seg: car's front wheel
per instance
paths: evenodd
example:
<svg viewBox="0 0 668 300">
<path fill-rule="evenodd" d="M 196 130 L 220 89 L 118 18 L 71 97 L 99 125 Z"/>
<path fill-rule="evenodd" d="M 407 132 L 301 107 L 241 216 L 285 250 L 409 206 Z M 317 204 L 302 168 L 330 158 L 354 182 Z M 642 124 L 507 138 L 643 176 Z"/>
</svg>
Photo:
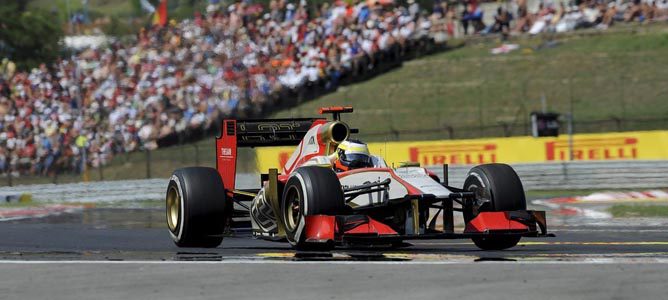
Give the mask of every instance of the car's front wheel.
<svg viewBox="0 0 668 300">
<path fill-rule="evenodd" d="M 485 164 L 474 167 L 469 172 L 464 184 L 464 190 L 474 192 L 476 196 L 476 201 L 471 210 L 464 212 L 464 218 L 467 223 L 474 218 L 481 212 L 486 211 L 507 211 L 526 210 L 526 200 L 522 184 L 519 177 L 512 167 L 508 165 L 495 163 L 496 164 Z M 472 239 L 476 246 L 484 250 L 501 250 L 513 247 L 520 241 L 521 236 L 494 236 L 492 237 L 481 237 Z"/>
<path fill-rule="evenodd" d="M 341 186 L 338 178 L 334 172 L 328 168 L 316 166 L 305 166 L 297 169 L 290 177 L 286 183 L 282 196 L 281 207 L 281 214 L 286 228 L 286 236 L 291 245 L 298 249 L 308 249 L 312 248 L 325 249 L 331 248 L 332 244 L 315 244 L 306 242 L 305 232 L 305 216 L 316 215 L 336 215 L 342 213 L 345 208 L 345 203 Z"/>
</svg>

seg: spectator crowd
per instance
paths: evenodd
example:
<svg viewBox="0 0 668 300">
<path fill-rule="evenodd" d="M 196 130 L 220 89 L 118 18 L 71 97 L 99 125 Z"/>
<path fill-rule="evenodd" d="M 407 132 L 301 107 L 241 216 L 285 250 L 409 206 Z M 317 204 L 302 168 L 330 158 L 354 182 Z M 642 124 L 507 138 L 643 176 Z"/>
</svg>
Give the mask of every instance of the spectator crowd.
<svg viewBox="0 0 668 300">
<path fill-rule="evenodd" d="M 333 91 L 342 81 L 383 65 L 389 57 L 396 58 L 422 40 L 441 43 L 447 37 L 462 33 L 560 32 L 588 27 L 607 28 L 615 23 L 668 19 L 668 0 L 643 0 L 623 1 L 588 0 L 574 4 L 562 2 L 542 2 L 536 11 L 530 12 L 526 0 L 519 0 L 498 8 L 492 24 L 484 24 L 482 8 L 478 0 L 467 0 L 458 5 L 438 0 L 431 7 L 423 8 L 413 0 L 407 0 L 405 5 L 395 5 L 391 0 L 365 1 L 360 0 L 325 2 L 316 10 L 310 9 L 306 1 L 271 0 L 266 7 L 245 0 L 226 6 L 211 3 L 204 13 L 196 13 L 192 19 L 141 29 L 130 43 L 115 42 L 105 47 L 86 49 L 73 56 L 27 71 L 19 71 L 11 61 L 4 59 L 0 67 L 0 175 L 9 171 L 23 174 L 48 175 L 65 170 L 80 172 L 84 164 L 95 167 L 106 164 L 117 154 L 158 148 L 161 140 L 176 136 L 180 137 L 215 128 L 222 117 L 231 116 L 239 117 L 254 116 L 280 101 L 285 93 L 308 87 Z"/>
<path fill-rule="evenodd" d="M 535 11 L 529 11 L 528 0 L 517 0 L 498 7 L 491 24 L 485 24 L 483 20 L 484 13 L 478 0 L 466 0 L 460 19 L 461 26 L 464 34 L 475 33 L 487 34 L 492 33 L 501 33 L 506 34 L 519 33 L 537 34 L 543 32 L 565 32 L 580 29 L 589 28 L 606 29 L 618 22 L 639 22 L 662 21 L 668 20 L 668 0 L 582 0 L 568 1 L 552 0 L 540 1 Z M 511 20 L 514 24 L 511 28 Z"/>
<path fill-rule="evenodd" d="M 11 61 L 4 60 L 0 68 L 0 173 L 12 172 L 35 175 L 48 175 L 66 170 L 80 172 L 84 164 L 96 167 L 108 163 L 114 155 L 145 149 L 154 150 L 162 139 L 214 128 L 223 116 L 243 117 L 257 114 L 265 107 L 278 100 L 281 93 L 314 84 L 325 90 L 335 89 L 343 79 L 357 72 L 377 67 L 388 53 L 400 53 L 420 39 L 444 39 L 446 28 L 442 11 L 427 13 L 411 0 L 407 7 L 395 5 L 388 1 L 380 2 L 358 1 L 325 3 L 315 12 L 307 10 L 307 2 L 289 3 L 284 0 L 272 0 L 266 7 L 241 1 L 228 6 L 210 4 L 205 12 L 180 22 L 170 21 L 167 25 L 141 29 L 133 43 L 116 42 L 106 47 L 85 49 L 74 56 L 24 72 L 18 71 Z"/>
</svg>

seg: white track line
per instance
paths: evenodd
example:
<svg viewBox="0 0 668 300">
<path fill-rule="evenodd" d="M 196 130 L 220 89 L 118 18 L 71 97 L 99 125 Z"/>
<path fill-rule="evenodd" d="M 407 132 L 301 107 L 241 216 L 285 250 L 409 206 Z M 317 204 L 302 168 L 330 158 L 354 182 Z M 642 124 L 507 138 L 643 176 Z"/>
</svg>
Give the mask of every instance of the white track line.
<svg viewBox="0 0 668 300">
<path fill-rule="evenodd" d="M 8 260 L 0 260 L 0 265 L 59 265 L 98 265 L 102 264 L 117 265 L 205 265 L 228 264 L 283 264 L 306 265 L 438 265 L 469 264 L 548 264 L 563 265 L 598 264 L 668 264 L 668 259 L 652 258 L 635 259 L 631 258 L 595 258 L 590 259 L 563 261 L 525 261 L 521 260 L 515 261 L 459 261 L 295 261 L 251 260 L 234 260 L 212 261 L 75 261 L 71 260 L 59 261 L 50 261 Z"/>
</svg>

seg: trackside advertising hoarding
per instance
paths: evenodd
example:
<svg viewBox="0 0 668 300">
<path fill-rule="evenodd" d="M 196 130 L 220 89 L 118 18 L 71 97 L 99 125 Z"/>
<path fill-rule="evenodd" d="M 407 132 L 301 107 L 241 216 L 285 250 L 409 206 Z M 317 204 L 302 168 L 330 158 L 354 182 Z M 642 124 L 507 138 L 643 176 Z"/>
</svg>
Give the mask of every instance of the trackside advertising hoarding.
<svg viewBox="0 0 668 300">
<path fill-rule="evenodd" d="M 563 135 L 557 138 L 551 137 L 538 138 L 528 137 L 494 138 L 461 140 L 444 140 L 409 142 L 368 143 L 372 154 L 383 156 L 389 165 L 397 165 L 404 162 L 418 162 L 423 166 L 440 165 L 445 163 L 453 165 L 465 165 L 497 162 L 510 163 L 533 163 L 569 161 L 569 140 L 567 135 Z M 573 159 L 584 161 L 611 160 L 668 160 L 668 131 L 642 131 L 638 132 L 607 133 L 603 134 L 578 134 L 573 136 Z M 258 169 L 264 172 L 270 168 L 279 168 L 291 155 L 295 147 L 274 147 L 256 149 Z"/>
</svg>

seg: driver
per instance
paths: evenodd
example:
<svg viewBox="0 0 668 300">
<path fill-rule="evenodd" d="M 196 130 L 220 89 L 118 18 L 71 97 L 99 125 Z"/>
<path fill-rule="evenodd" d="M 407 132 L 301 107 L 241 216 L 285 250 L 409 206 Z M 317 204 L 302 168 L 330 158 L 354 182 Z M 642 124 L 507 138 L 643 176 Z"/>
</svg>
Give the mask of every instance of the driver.
<svg viewBox="0 0 668 300">
<path fill-rule="evenodd" d="M 367 145 L 359 140 L 346 140 L 339 144 L 335 152 L 331 155 L 333 162 L 333 167 L 336 172 L 341 172 L 360 168 L 373 167 L 373 163 Z"/>
</svg>

